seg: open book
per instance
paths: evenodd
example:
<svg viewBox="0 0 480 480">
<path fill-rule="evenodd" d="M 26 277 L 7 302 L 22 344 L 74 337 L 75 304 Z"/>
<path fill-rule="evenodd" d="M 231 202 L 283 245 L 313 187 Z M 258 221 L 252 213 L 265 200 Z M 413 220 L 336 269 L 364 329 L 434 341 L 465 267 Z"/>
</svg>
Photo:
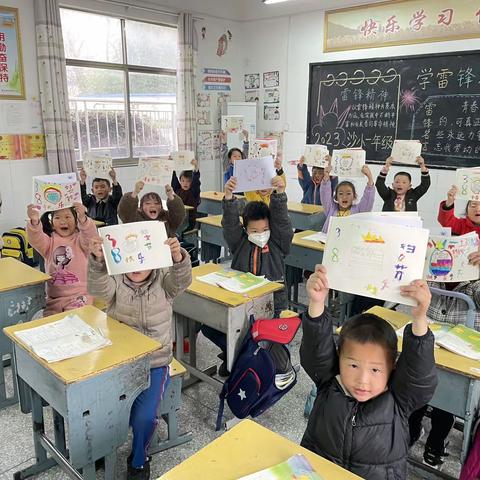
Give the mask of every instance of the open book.
<svg viewBox="0 0 480 480">
<path fill-rule="evenodd" d="M 279 464 L 252 474 L 240 478 L 237 480 L 292 480 L 296 479 L 309 480 L 322 480 L 322 477 L 314 471 L 311 465 L 303 455 L 298 454 Z"/>
<path fill-rule="evenodd" d="M 221 287 L 232 292 L 241 294 L 269 283 L 269 280 L 262 276 L 256 276 L 250 273 L 223 269 L 195 278 L 199 281 L 212 285 Z"/>
</svg>

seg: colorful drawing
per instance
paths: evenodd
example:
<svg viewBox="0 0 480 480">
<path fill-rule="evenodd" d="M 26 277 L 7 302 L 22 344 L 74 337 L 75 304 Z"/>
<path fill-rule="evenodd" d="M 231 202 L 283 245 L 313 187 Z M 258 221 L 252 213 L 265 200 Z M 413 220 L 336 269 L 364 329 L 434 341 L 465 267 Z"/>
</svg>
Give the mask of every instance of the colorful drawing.
<svg viewBox="0 0 480 480">
<path fill-rule="evenodd" d="M 270 156 L 260 158 L 250 158 L 242 160 L 238 160 L 234 162 L 234 169 L 233 174 L 237 179 L 236 192 L 244 192 L 267 189 L 272 187 L 272 179 L 277 175 L 274 166 L 274 159 Z"/>
<path fill-rule="evenodd" d="M 171 154 L 175 167 L 175 171 L 180 172 L 186 170 L 193 170 L 192 160 L 194 159 L 194 152 L 189 150 L 185 150 L 181 151 L 173 152 Z"/>
<path fill-rule="evenodd" d="M 353 149 L 349 149 L 333 150 L 332 157 L 332 168 L 331 175 L 334 176 L 363 177 L 362 168 L 365 164 L 366 156 L 366 151 L 359 148 L 355 148 Z"/>
<path fill-rule="evenodd" d="M 391 153 L 391 156 L 396 163 L 408 164 L 413 165 L 417 164 L 416 158 L 421 155 L 422 145 L 420 141 L 416 140 L 395 140 L 393 146 Z"/>
<path fill-rule="evenodd" d="M 376 236 L 378 235 L 372 234 L 370 231 L 366 234 L 362 235 L 362 237 L 365 243 L 377 243 L 381 244 L 385 243 L 385 242 L 381 235 Z"/>
<path fill-rule="evenodd" d="M 108 155 L 102 155 L 104 156 L 97 155 L 91 152 L 86 152 L 83 159 L 83 167 L 87 174 L 91 178 L 101 178 L 109 180 L 111 178 L 109 174 L 112 168 L 112 158 Z"/>
<path fill-rule="evenodd" d="M 75 173 L 69 173 L 65 174 L 47 175 L 33 177 L 33 204 L 38 208 L 41 213 L 58 210 L 70 207 L 77 202 L 81 202 L 80 186 Z"/>
<path fill-rule="evenodd" d="M 113 275 L 168 267 L 172 266 L 170 247 L 164 243 L 167 238 L 164 222 L 151 222 L 147 221 L 122 224 L 99 228 L 98 232 L 103 240 L 103 251 L 109 275 Z"/>
<path fill-rule="evenodd" d="M 234 134 L 242 132 L 244 125 L 244 117 L 241 115 L 228 115 L 226 116 L 222 116 L 222 130 L 226 133 L 232 133 Z"/>
<path fill-rule="evenodd" d="M 308 166 L 314 167 L 313 166 L 322 168 L 326 166 L 326 158 L 329 154 L 328 147 L 324 145 L 320 145 L 314 144 L 316 145 L 306 145 L 304 151 L 304 163 Z"/>
<path fill-rule="evenodd" d="M 262 139 L 259 138 L 250 143 L 249 156 L 251 158 L 261 158 L 269 156 L 275 158 L 277 154 L 277 146 L 278 144 L 277 139 L 262 138 Z"/>
<path fill-rule="evenodd" d="M 476 167 L 473 168 L 457 169 L 456 173 L 457 199 L 467 200 L 480 201 L 480 168 Z"/>
<path fill-rule="evenodd" d="M 159 157 L 140 157 L 139 160 L 137 174 L 137 179 L 143 181 L 145 184 L 162 185 L 170 184 L 175 166 L 174 162 L 171 160 Z"/>
</svg>

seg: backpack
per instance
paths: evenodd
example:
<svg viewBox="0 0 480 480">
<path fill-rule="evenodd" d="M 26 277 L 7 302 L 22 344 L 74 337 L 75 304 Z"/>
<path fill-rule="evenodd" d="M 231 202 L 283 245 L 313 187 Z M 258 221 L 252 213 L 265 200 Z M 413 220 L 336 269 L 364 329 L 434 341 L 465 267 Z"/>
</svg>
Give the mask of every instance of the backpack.
<svg viewBox="0 0 480 480">
<path fill-rule="evenodd" d="M 34 251 L 31 245 L 29 244 L 27 234 L 25 228 L 21 227 L 16 227 L 2 234 L 3 246 L 1 250 L 1 257 L 10 257 L 15 258 L 28 265 L 33 267 L 37 265 L 38 263 L 34 257 Z"/>
<path fill-rule="evenodd" d="M 248 330 L 232 366 L 231 372 L 224 384 L 219 396 L 220 401 L 216 425 L 216 431 L 220 430 L 224 409 L 224 402 L 226 401 L 231 411 L 237 418 L 254 417 L 258 416 L 274 404 L 297 383 L 297 374 L 291 363 L 290 353 L 285 344 L 292 341 L 301 323 L 299 317 L 274 319 L 263 319 L 254 321 L 251 315 Z"/>
</svg>

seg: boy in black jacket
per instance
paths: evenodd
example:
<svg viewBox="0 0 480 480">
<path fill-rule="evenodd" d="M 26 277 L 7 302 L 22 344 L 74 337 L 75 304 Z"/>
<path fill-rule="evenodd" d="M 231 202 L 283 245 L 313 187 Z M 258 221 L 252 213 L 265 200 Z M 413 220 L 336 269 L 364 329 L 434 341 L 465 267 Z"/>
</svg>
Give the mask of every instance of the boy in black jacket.
<svg viewBox="0 0 480 480">
<path fill-rule="evenodd" d="M 375 185 L 380 196 L 384 201 L 382 211 L 395 211 L 399 212 L 406 211 L 418 211 L 417 202 L 429 189 L 431 182 L 428 169 L 426 166 L 423 158 L 419 156 L 417 160 L 421 170 L 421 184 L 417 187 L 412 189 L 411 180 L 411 175 L 407 172 L 397 172 L 394 177 L 392 188 L 387 187 L 385 183 L 388 172 L 394 160 L 392 157 L 387 158 L 384 166 L 378 176 Z"/>
<path fill-rule="evenodd" d="M 328 292 L 327 272 L 324 266 L 318 265 L 306 284 L 310 301 L 308 311 L 303 320 L 303 336 L 300 352 L 301 364 L 316 384 L 318 392 L 301 445 L 368 480 L 406 479 L 409 436 L 408 419 L 413 411 L 428 403 L 434 394 L 437 381 L 434 354 L 434 337 L 428 327 L 426 314 L 431 296 L 426 281 L 417 280 L 401 288 L 402 294 L 417 301 L 417 306 L 412 309 L 413 323 L 405 328 L 403 339 L 403 350 L 397 361 L 397 336 L 393 328 L 385 321 L 375 315 L 366 313 L 353 317 L 344 324 L 339 338 L 338 353 L 333 339 L 332 324 L 324 305 Z"/>
</svg>

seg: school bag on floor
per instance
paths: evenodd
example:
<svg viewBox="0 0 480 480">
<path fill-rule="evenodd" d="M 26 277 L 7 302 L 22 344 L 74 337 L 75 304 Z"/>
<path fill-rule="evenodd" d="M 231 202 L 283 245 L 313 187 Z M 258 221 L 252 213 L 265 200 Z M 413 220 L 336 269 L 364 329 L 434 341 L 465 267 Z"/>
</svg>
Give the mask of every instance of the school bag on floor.
<svg viewBox="0 0 480 480">
<path fill-rule="evenodd" d="M 34 251 L 31 245 L 29 244 L 27 234 L 25 228 L 21 227 L 17 227 L 3 233 L 2 236 L 3 246 L 1 250 L 1 254 L 2 258 L 7 257 L 15 258 L 32 267 L 37 265 L 38 263 L 34 257 Z"/>
<path fill-rule="evenodd" d="M 226 401 L 232 413 L 238 418 L 242 419 L 248 416 L 257 417 L 274 404 L 295 385 L 297 378 L 296 372 L 291 363 L 290 353 L 286 345 L 292 341 L 301 323 L 299 317 L 274 319 L 262 319 L 253 321 L 253 316 L 250 316 L 250 325 L 232 367 L 230 375 L 225 382 L 219 396 L 220 401 L 216 425 L 216 430 L 220 431 L 224 409 L 224 402 Z"/>
</svg>

